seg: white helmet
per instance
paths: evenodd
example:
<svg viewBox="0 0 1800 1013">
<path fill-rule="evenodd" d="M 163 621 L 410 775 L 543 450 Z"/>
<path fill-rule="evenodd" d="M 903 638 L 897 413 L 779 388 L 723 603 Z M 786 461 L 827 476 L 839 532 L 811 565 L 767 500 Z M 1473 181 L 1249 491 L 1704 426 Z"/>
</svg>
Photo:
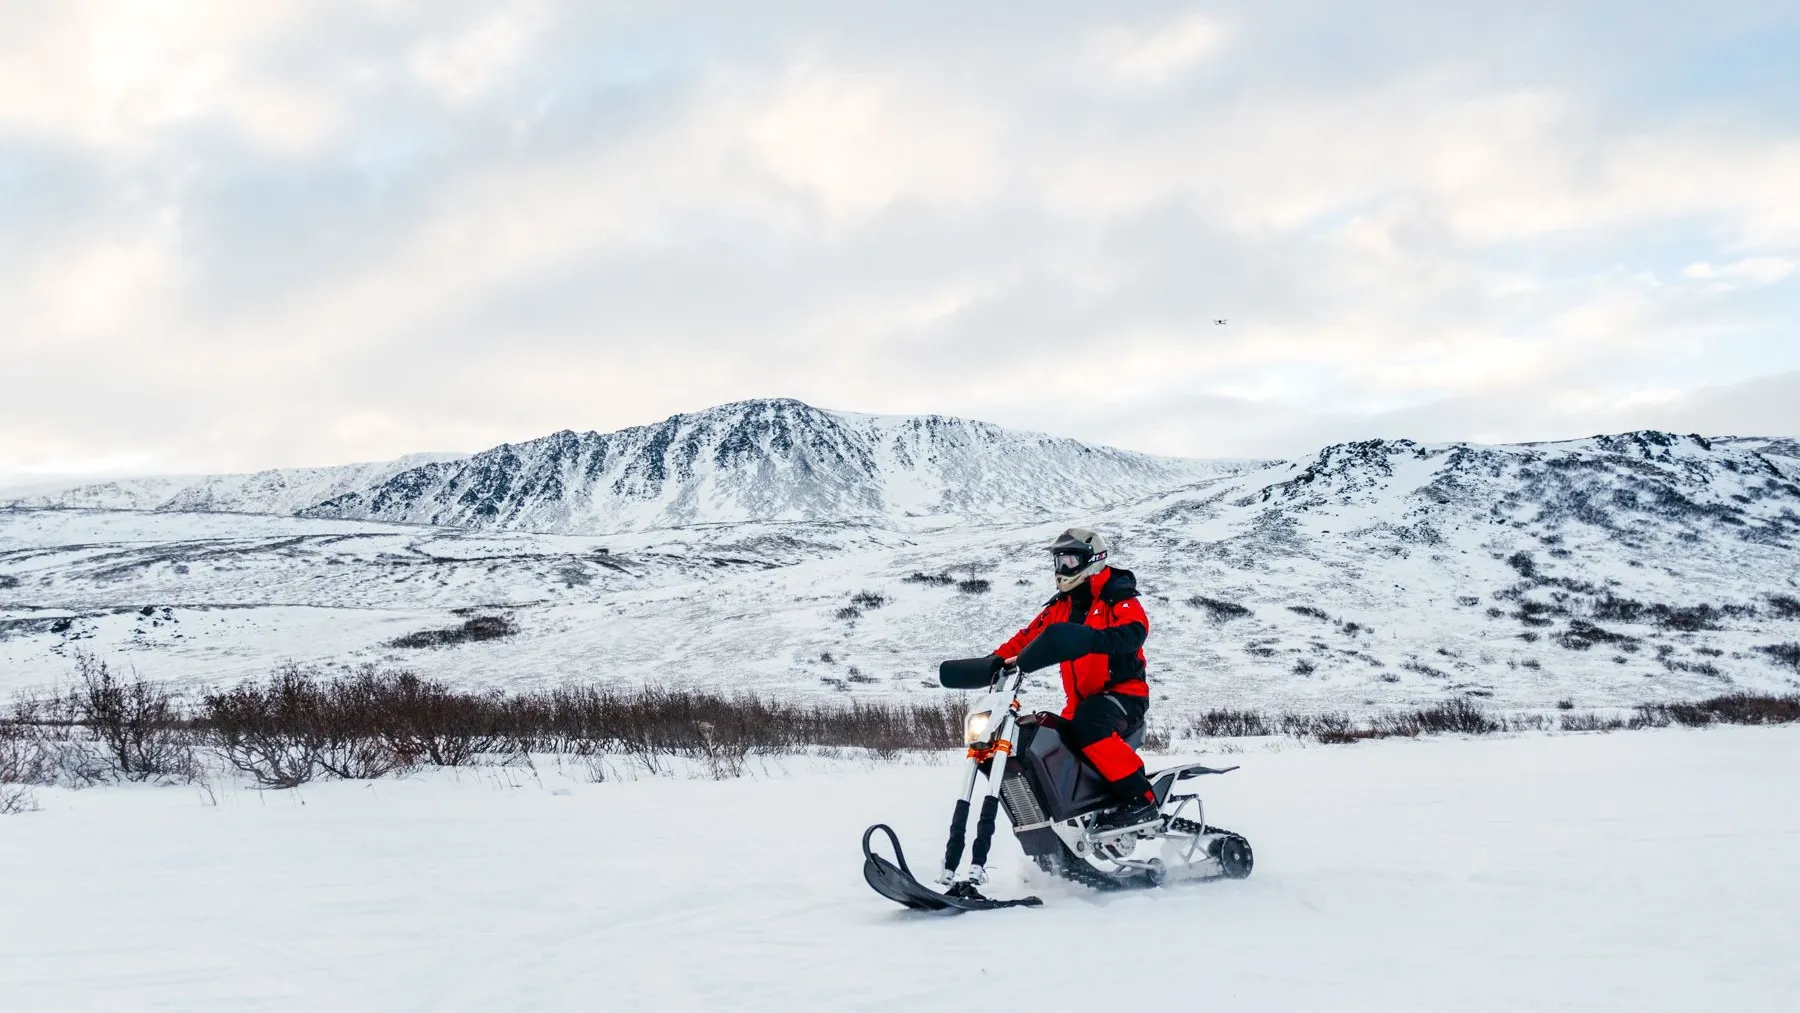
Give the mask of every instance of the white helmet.
<svg viewBox="0 0 1800 1013">
<path fill-rule="evenodd" d="M 1057 586 L 1064 593 L 1072 591 L 1086 579 L 1105 568 L 1108 548 L 1106 540 L 1096 532 L 1082 528 L 1069 528 L 1047 546 L 1053 557 Z"/>
</svg>

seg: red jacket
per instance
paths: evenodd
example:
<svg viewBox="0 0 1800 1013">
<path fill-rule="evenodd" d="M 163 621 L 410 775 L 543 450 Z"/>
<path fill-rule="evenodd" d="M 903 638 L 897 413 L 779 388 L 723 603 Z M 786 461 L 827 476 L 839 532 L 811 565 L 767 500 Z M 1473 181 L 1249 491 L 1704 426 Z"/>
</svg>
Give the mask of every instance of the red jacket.
<svg viewBox="0 0 1800 1013">
<path fill-rule="evenodd" d="M 1060 622 L 1081 622 L 1104 633 L 1105 649 L 1061 664 L 1060 669 L 1067 702 L 1062 715 L 1069 719 L 1079 701 L 1106 692 L 1143 697 L 1149 697 L 1142 645 L 1147 636 L 1149 621 L 1138 597 L 1134 575 L 1128 570 L 1109 567 L 1090 577 L 1084 585 L 1050 599 L 1032 622 L 996 649 L 995 654 L 1008 659 L 1016 657 L 1047 625 Z"/>
</svg>

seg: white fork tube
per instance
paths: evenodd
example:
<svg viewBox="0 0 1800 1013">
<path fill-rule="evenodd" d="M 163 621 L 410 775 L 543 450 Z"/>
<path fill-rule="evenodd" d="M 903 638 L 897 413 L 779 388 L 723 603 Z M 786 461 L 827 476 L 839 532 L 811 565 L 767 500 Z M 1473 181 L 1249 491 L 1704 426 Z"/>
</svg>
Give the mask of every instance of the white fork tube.
<svg viewBox="0 0 1800 1013">
<path fill-rule="evenodd" d="M 960 866 L 965 841 L 968 816 L 979 770 L 979 763 L 972 756 L 967 760 L 963 783 L 953 813 L 942 869 L 939 876 L 939 883 L 948 884 L 954 880 L 956 870 Z"/>
<path fill-rule="evenodd" d="M 1016 745 L 1015 737 L 1019 727 L 1016 711 L 1008 709 L 995 738 L 996 747 L 991 759 L 986 788 L 977 822 L 976 834 L 971 852 L 971 879 L 978 883 L 985 881 L 986 875 L 985 867 L 995 831 L 1000 792 L 1003 784 L 1005 769 L 1012 750 Z"/>
</svg>

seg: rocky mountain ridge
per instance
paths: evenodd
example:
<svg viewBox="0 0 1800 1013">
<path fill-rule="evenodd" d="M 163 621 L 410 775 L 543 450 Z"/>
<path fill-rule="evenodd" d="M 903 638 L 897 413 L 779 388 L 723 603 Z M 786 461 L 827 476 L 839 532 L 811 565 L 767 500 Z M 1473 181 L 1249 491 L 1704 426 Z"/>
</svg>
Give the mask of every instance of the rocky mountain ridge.
<svg viewBox="0 0 1800 1013">
<path fill-rule="evenodd" d="M 827 411 L 785 398 L 734 403 L 610 433 L 566 431 L 468 456 L 442 455 L 334 469 L 297 469 L 186 481 L 144 478 L 0 500 L 16 508 L 145 509 L 160 512 L 241 512 L 501 530 L 586 533 L 755 521 L 894 523 L 909 518 L 947 515 L 988 521 L 1101 508 L 1249 467 L 1254 462 L 1204 461 L 1157 457 L 945 416 L 879 416 Z"/>
</svg>

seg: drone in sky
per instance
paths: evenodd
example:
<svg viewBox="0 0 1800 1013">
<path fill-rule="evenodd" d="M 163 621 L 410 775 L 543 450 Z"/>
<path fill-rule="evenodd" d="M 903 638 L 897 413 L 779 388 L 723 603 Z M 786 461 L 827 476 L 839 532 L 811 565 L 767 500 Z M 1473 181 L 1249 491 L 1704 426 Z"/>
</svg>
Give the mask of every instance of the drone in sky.
<svg viewBox="0 0 1800 1013">
<path fill-rule="evenodd" d="M 1219 318 L 1212 321 L 1215 326 L 1225 326 L 1228 321 L 1224 318 Z"/>
</svg>

